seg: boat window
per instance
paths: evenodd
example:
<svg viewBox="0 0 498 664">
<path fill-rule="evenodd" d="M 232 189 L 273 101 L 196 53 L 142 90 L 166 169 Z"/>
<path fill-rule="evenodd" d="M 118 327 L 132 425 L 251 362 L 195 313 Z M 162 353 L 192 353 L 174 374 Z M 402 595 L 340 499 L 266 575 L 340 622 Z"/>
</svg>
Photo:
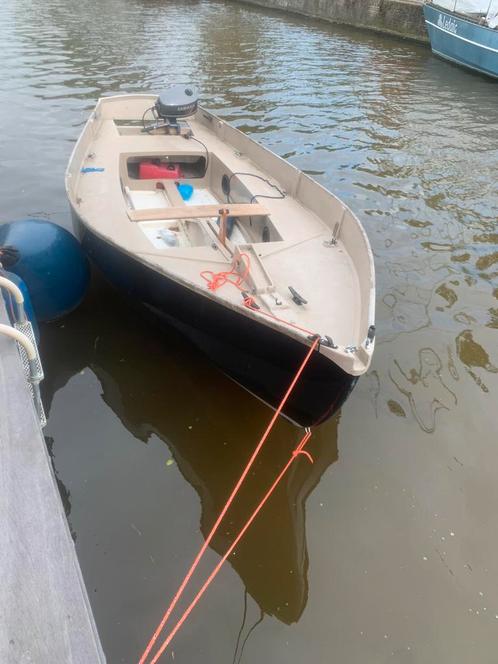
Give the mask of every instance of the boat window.
<svg viewBox="0 0 498 664">
<path fill-rule="evenodd" d="M 456 13 L 468 15 L 473 18 L 478 19 L 486 19 L 486 17 L 491 20 L 498 14 L 498 0 L 435 0 L 434 4 L 442 8 Z"/>
</svg>

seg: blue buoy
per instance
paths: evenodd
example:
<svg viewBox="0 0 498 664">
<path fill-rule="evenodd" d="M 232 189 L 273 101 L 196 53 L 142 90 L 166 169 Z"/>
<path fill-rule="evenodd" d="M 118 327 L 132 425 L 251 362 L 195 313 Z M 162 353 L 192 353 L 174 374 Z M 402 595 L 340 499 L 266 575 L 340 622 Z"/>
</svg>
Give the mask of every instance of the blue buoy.
<svg viewBox="0 0 498 664">
<path fill-rule="evenodd" d="M 27 285 L 36 317 L 39 322 L 50 321 L 62 317 L 77 307 L 84 297 L 89 281 L 89 265 L 78 242 L 71 233 L 54 223 L 39 219 L 26 219 L 0 225 L 0 247 L 12 247 L 14 256 L 5 267 L 20 277 Z"/>
</svg>

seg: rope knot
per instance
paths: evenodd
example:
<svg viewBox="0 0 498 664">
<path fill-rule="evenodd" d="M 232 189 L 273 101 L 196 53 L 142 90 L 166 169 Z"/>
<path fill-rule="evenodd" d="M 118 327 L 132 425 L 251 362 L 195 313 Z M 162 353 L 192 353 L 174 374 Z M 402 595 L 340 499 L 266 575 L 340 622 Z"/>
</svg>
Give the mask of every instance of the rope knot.
<svg viewBox="0 0 498 664">
<path fill-rule="evenodd" d="M 207 288 L 210 290 L 215 291 L 227 283 L 231 283 L 234 286 L 242 290 L 242 284 L 249 273 L 250 265 L 249 257 L 245 254 L 241 254 L 240 256 L 244 265 L 244 271 L 240 274 L 237 268 L 238 268 L 238 261 L 234 260 L 229 271 L 223 271 L 216 273 L 210 270 L 201 271 L 200 275 L 207 283 Z"/>
<path fill-rule="evenodd" d="M 297 449 L 293 451 L 292 455 L 295 459 L 300 454 L 304 455 L 313 465 L 314 461 L 312 455 L 307 451 L 301 449 Z"/>
<path fill-rule="evenodd" d="M 253 297 L 249 295 L 245 295 L 243 299 L 243 304 L 248 308 L 252 309 L 259 308 L 256 304 L 254 297 Z"/>
</svg>

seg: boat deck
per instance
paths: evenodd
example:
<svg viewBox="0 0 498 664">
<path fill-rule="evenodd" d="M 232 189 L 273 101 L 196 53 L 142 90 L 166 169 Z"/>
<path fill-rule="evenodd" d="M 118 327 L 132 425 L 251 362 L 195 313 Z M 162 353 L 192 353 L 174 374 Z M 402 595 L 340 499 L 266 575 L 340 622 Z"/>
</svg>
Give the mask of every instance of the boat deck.
<svg viewBox="0 0 498 664">
<path fill-rule="evenodd" d="M 259 198 L 258 202 L 266 208 L 272 223 L 283 240 L 275 242 L 251 243 L 274 285 L 279 298 L 284 304 L 281 316 L 300 326 L 332 337 L 336 343 L 347 345 L 357 341 L 362 307 L 357 272 L 349 255 L 339 243 L 332 251 L 323 244 L 331 238 L 333 225 L 341 219 L 339 213 L 326 224 L 288 192 L 284 199 Z M 104 170 L 77 175 L 78 213 L 98 234 L 131 255 L 139 254 L 160 271 L 172 274 L 187 286 L 205 288 L 201 271 L 220 272 L 231 268 L 232 255 L 211 245 L 159 250 L 153 246 L 137 222 L 129 219 L 120 182 L 120 165 L 117 155 L 132 155 L 189 154 L 202 156 L 206 153 L 199 144 L 179 136 L 137 134 L 133 135 L 120 135 L 114 119 L 103 119 L 90 149 L 91 159 L 85 161 L 84 166 Z M 209 145 L 210 152 L 220 158 L 230 173 L 251 172 L 275 183 L 275 178 L 260 169 L 246 156 L 225 143 L 195 119 L 188 119 L 195 137 Z M 274 196 L 275 190 L 260 180 L 241 175 L 238 180 L 253 193 Z M 237 289 L 226 287 L 215 293 L 236 309 L 241 306 L 241 297 Z M 293 302 L 288 286 L 295 288 L 310 304 L 300 308 Z M 258 305 L 271 310 L 267 300 L 258 298 Z"/>
</svg>

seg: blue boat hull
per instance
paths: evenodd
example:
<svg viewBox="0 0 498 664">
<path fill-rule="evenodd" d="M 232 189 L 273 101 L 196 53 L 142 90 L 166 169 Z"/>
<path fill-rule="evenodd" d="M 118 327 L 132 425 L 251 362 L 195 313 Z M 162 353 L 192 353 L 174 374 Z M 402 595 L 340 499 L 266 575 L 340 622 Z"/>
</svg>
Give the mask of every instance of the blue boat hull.
<svg viewBox="0 0 498 664">
<path fill-rule="evenodd" d="M 498 78 L 498 31 L 472 21 L 432 4 L 424 4 L 424 15 L 432 49 L 434 53 L 448 60 L 492 77 Z"/>
</svg>

